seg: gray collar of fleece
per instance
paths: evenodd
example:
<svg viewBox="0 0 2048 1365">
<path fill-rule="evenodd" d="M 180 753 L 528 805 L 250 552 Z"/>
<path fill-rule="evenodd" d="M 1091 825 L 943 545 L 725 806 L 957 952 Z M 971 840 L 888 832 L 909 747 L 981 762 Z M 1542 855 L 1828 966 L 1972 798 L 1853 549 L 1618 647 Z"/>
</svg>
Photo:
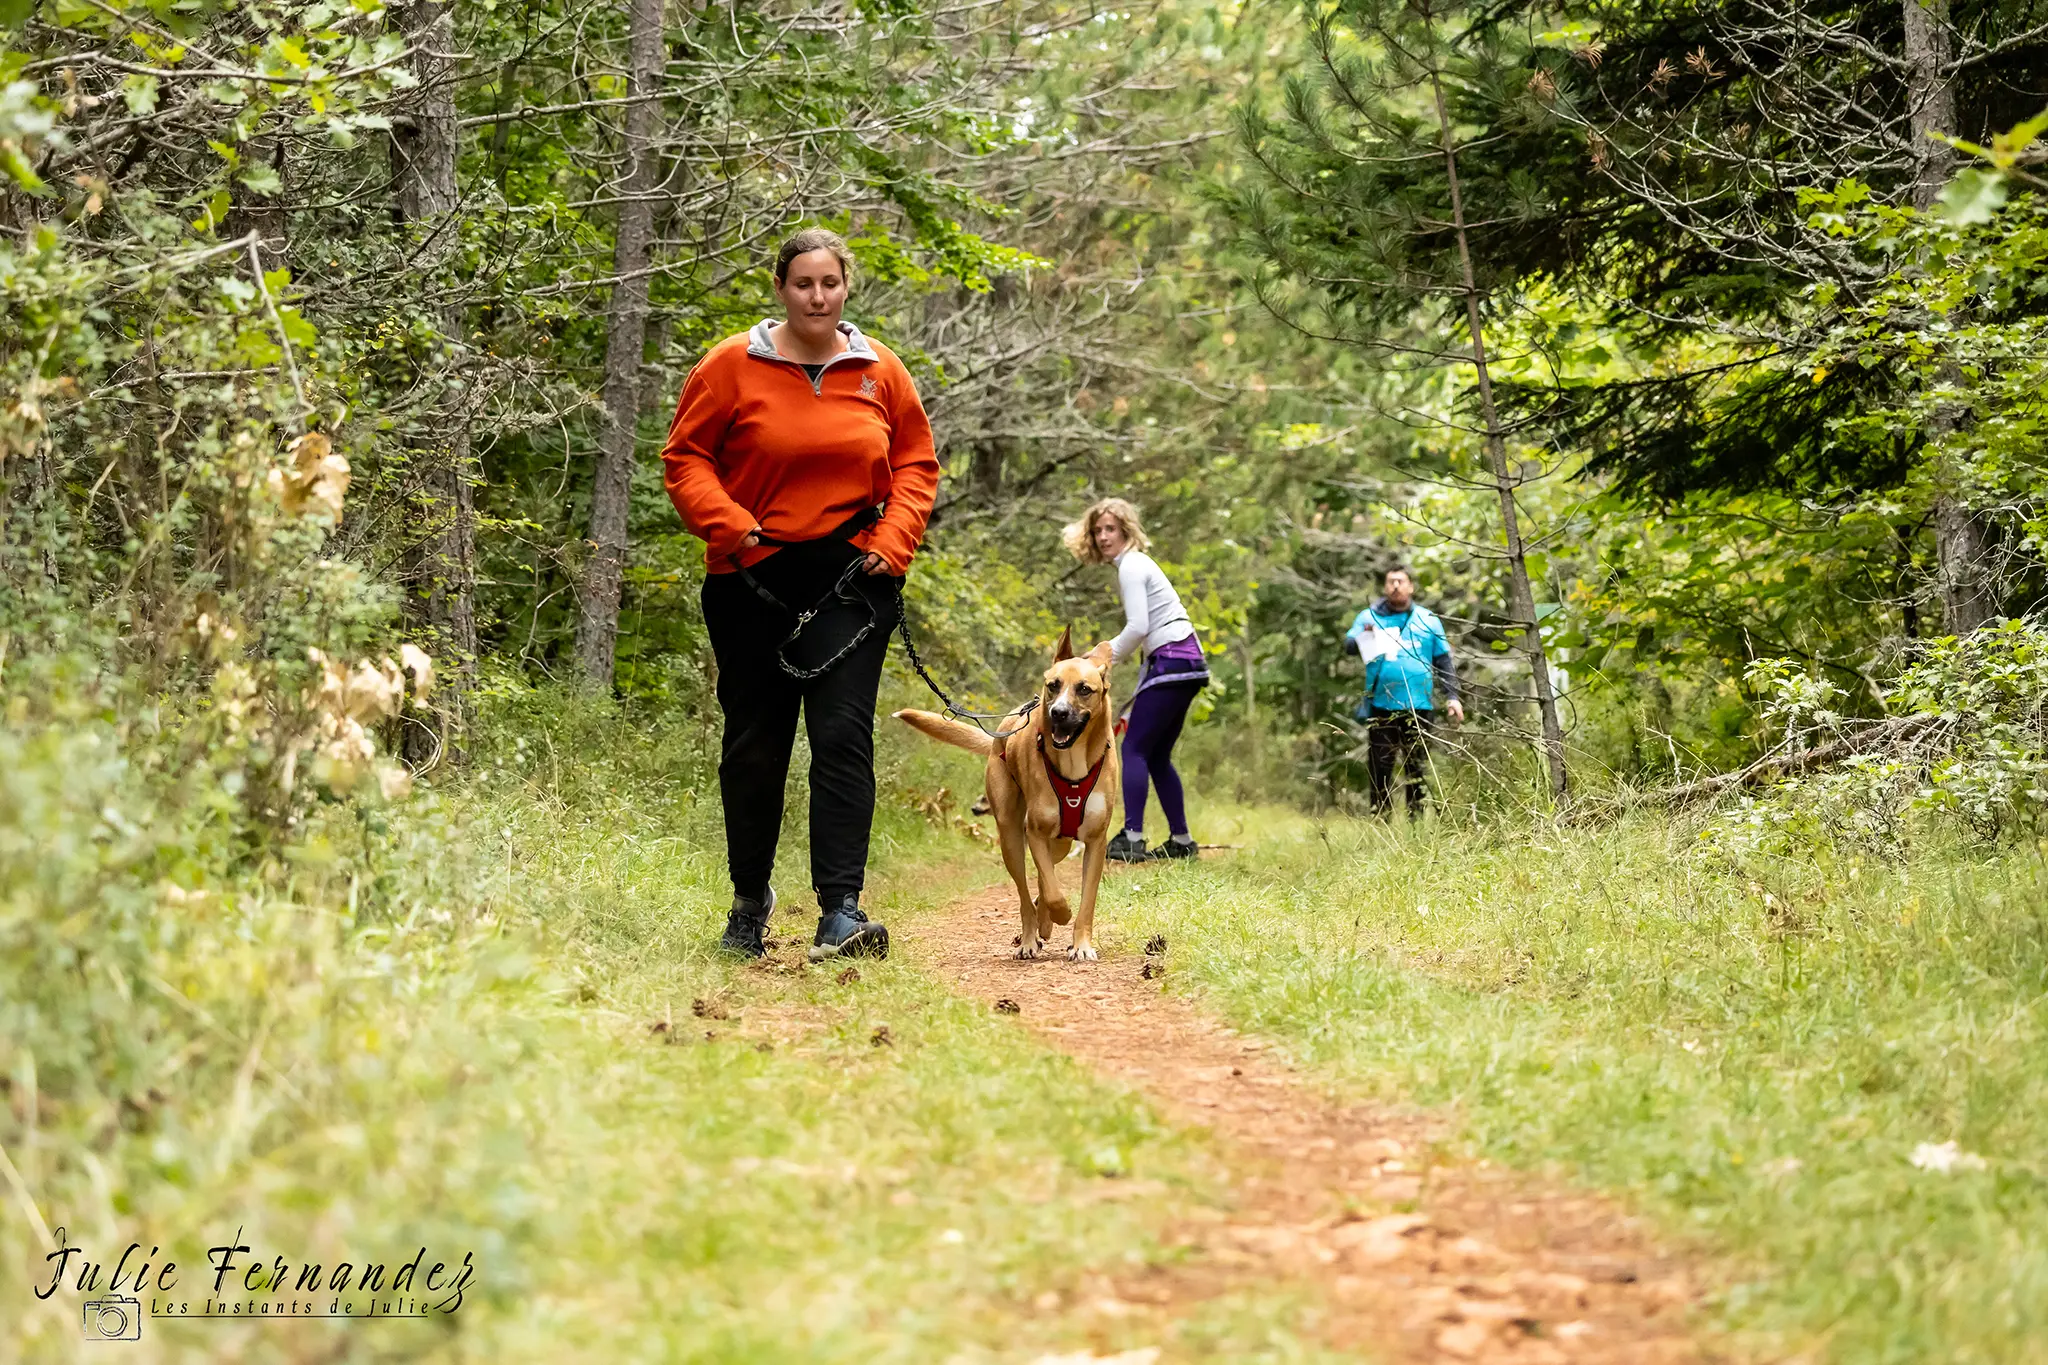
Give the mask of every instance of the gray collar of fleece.
<svg viewBox="0 0 2048 1365">
<path fill-rule="evenodd" d="M 839 333 L 848 340 L 847 350 L 823 363 L 829 366 L 850 359 L 874 361 L 879 358 L 872 345 L 856 326 L 843 320 L 838 325 Z M 778 353 L 770 336 L 771 328 L 777 325 L 777 320 L 764 318 L 749 331 L 747 353 L 754 357 L 794 364 L 802 364 Z"/>
</svg>

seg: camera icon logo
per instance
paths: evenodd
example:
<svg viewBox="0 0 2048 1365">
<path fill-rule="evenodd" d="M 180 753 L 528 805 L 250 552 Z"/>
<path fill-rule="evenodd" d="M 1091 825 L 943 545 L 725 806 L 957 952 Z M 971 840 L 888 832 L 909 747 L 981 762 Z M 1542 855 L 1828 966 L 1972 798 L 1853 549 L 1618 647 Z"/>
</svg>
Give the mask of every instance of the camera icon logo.
<svg viewBox="0 0 2048 1365">
<path fill-rule="evenodd" d="M 103 1299 L 87 1301 L 83 1304 L 83 1333 L 88 1340 L 139 1341 L 142 1317 L 138 1300 L 125 1297 L 110 1297 Z"/>
</svg>

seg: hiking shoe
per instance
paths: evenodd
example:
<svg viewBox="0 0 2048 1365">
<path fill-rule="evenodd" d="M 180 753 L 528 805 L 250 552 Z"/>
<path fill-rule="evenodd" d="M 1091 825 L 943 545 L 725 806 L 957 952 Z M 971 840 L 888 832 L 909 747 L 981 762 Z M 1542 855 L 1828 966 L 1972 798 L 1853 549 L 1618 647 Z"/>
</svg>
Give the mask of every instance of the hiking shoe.
<svg viewBox="0 0 2048 1365">
<path fill-rule="evenodd" d="M 723 949 L 743 957 L 757 959 L 765 955 L 764 937 L 767 924 L 775 905 L 775 896 L 771 885 L 765 892 L 764 899 L 757 900 L 736 894 L 729 912 L 728 922 L 720 944 Z"/>
<path fill-rule="evenodd" d="M 1106 851 L 1107 859 L 1127 863 L 1140 863 L 1149 859 L 1144 839 L 1131 840 L 1127 831 L 1119 831 L 1111 840 Z"/>
<path fill-rule="evenodd" d="M 1199 855 L 1198 844 L 1191 838 L 1183 838 L 1179 836 L 1172 836 L 1149 856 L 1153 859 L 1196 859 Z"/>
<path fill-rule="evenodd" d="M 859 908 L 857 894 L 843 894 L 831 898 L 824 903 L 818 928 L 809 952 L 809 960 L 817 962 L 840 956 L 856 956 L 887 957 L 889 932 L 883 924 L 871 922 Z"/>
</svg>

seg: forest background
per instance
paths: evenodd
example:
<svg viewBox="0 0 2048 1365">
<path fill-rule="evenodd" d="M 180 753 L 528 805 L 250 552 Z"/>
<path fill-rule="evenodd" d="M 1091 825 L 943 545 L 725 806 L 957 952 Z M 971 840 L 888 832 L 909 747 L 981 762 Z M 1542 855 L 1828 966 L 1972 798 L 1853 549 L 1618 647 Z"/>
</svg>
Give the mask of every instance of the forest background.
<svg viewBox="0 0 2048 1365">
<path fill-rule="evenodd" d="M 1784 865 L 1914 867 L 1934 849 L 2027 850 L 2048 807 L 2042 406 L 2048 14 L 2036 0 L 1676 0 L 1672 3 L 1073 4 L 988 0 L 808 4 L 0 0 L 0 694 L 0 1065 L 8 1188 L 102 1197 L 86 1134 L 134 1131 L 136 1189 L 187 1159 L 162 1126 L 235 1095 L 234 1141 L 254 1141 L 253 1085 L 308 1103 L 308 1074 L 257 1065 L 296 1016 L 264 992 L 366 960 L 429 977 L 502 930 L 478 892 L 436 880 L 487 866 L 511 779 L 601 789 L 612 771 L 693 802 L 710 784 L 711 662 L 695 604 L 702 549 L 677 523 L 654 454 L 685 372 L 707 346 L 772 312 L 766 263 L 782 235 L 819 222 L 846 232 L 859 258 L 849 315 L 905 357 L 931 411 L 947 478 L 906 596 L 921 651 L 956 697 L 1006 704 L 1070 619 L 1105 636 L 1119 621 L 1108 578 L 1071 562 L 1057 532 L 1097 495 L 1134 500 L 1213 657 L 1185 751 L 1205 797 L 1343 811 L 1359 800 L 1358 666 L 1341 637 L 1391 561 L 1408 560 L 1462 657 L 1472 721 L 1439 749 L 1445 823 L 1503 828 L 1713 801 L 1711 821 L 1685 835 L 1753 889 Z M 926 768 L 885 773 L 884 804 L 947 831 L 971 824 Z"/>
<path fill-rule="evenodd" d="M 1452 625 L 1478 697 L 1460 792 L 1478 803 L 1526 788 L 1525 733 L 1543 732 L 1556 796 L 1568 765 L 1591 790 L 1720 771 L 1758 752 L 1759 660 L 1782 660 L 1852 714 L 1876 715 L 1922 643 L 2027 612 L 2038 589 L 2039 228 L 2031 120 L 2048 100 L 2031 9 L 1468 6 L 667 8 L 60 6 L 14 0 L 5 62 L 7 479 L 14 663 L 87 656 L 178 705 L 182 724 L 240 726 L 268 791 L 288 790 L 317 730 L 344 782 L 372 760 L 348 722 L 318 719 L 317 674 L 414 643 L 437 661 L 435 700 L 382 699 L 384 749 L 416 771 L 462 754 L 466 722 L 508 691 L 583 681 L 634 706 L 705 712 L 710 662 L 693 603 L 701 569 L 650 457 L 684 373 L 710 343 L 771 311 L 762 260 L 793 224 L 841 226 L 862 258 L 854 315 L 907 356 L 932 409 L 947 476 L 910 608 L 938 671 L 986 701 L 1006 695 L 1062 622 L 1113 623 L 1103 582 L 1061 558 L 1057 526 L 1103 492 L 1139 503 L 1219 665 L 1205 701 L 1269 741 L 1225 780 L 1326 804 L 1356 785 L 1345 625 L 1401 558 Z"/>
</svg>

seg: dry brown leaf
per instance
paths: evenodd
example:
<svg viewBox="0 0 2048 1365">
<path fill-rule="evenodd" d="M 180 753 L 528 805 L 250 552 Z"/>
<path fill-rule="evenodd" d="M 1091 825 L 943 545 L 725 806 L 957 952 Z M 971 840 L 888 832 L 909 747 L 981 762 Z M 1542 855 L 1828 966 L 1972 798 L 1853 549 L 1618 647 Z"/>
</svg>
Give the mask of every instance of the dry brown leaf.
<svg viewBox="0 0 2048 1365">
<path fill-rule="evenodd" d="M 1435 1345 L 1440 1352 L 1455 1359 L 1466 1360 L 1477 1358 L 1485 1349 L 1494 1334 L 1488 1324 L 1477 1322 L 1461 1322 L 1444 1328 L 1437 1334 Z"/>
<path fill-rule="evenodd" d="M 1536 1319 L 1524 1305 L 1516 1301 L 1461 1298 L 1455 1306 L 1456 1316 L 1462 1321 L 1487 1323 L 1499 1326 L 1514 1325 L 1529 1329 L 1535 1325 Z"/>
<path fill-rule="evenodd" d="M 1525 1293 L 1562 1300 L 1574 1306 L 1583 1307 L 1587 1305 L 1591 1287 L 1589 1281 L 1581 1276 L 1561 1272 L 1523 1271 L 1515 1275 L 1514 1280 L 1517 1287 Z"/>
<path fill-rule="evenodd" d="M 329 438 L 318 431 L 299 436 L 288 448 L 289 469 L 271 469 L 267 479 L 268 488 L 281 507 L 293 516 L 317 511 L 334 521 L 340 518 L 351 477 L 350 466 L 345 458 L 333 450 Z"/>
<path fill-rule="evenodd" d="M 418 646 L 409 642 L 401 645 L 399 652 L 399 662 L 401 669 L 412 674 L 415 698 L 423 699 L 431 692 L 435 679 L 433 662 L 430 656 Z"/>
<path fill-rule="evenodd" d="M 1329 1234 L 1329 1243 L 1354 1263 L 1363 1266 L 1386 1264 L 1410 1253 L 1415 1245 L 1410 1239 L 1430 1225 L 1430 1219 L 1424 1215 L 1411 1213 L 1390 1215 L 1368 1220 L 1340 1225 Z"/>
</svg>

